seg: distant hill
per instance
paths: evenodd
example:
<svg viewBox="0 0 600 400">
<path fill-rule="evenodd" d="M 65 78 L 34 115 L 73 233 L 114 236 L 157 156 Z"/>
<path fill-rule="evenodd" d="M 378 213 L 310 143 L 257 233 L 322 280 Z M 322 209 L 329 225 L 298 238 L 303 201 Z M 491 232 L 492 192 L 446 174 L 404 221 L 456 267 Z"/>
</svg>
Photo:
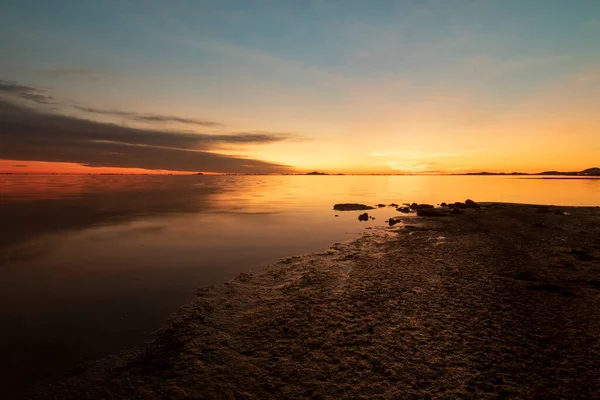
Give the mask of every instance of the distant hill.
<svg viewBox="0 0 600 400">
<path fill-rule="evenodd" d="M 600 168 L 596 167 L 592 168 L 590 168 L 580 171 L 571 172 L 551 171 L 546 171 L 533 175 L 550 175 L 573 176 L 600 176 Z"/>
<path fill-rule="evenodd" d="M 531 174 L 519 172 L 513 172 L 509 173 L 503 172 L 496 173 L 490 172 L 478 172 L 474 173 L 456 174 L 459 175 L 538 175 L 571 176 L 600 176 L 600 168 L 594 167 L 595 168 L 590 168 L 580 171 L 569 172 L 555 171 L 547 171 L 536 173 Z"/>
<path fill-rule="evenodd" d="M 600 176 L 600 168 L 596 167 L 592 168 L 589 168 L 585 170 L 581 171 L 582 176 L 583 175 Z"/>
<path fill-rule="evenodd" d="M 328 175 L 330 174 L 314 171 L 312 172 L 307 173 L 304 175 Z"/>
</svg>

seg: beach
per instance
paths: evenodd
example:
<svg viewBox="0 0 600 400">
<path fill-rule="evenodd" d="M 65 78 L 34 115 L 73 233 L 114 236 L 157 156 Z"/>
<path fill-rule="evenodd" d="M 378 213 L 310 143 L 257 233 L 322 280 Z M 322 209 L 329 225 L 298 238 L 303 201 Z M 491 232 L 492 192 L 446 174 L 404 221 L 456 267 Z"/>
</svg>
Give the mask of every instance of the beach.
<svg viewBox="0 0 600 400">
<path fill-rule="evenodd" d="M 440 217 L 398 216 L 399 225 L 373 227 L 353 241 L 335 244 L 323 252 L 286 258 L 258 273 L 242 273 L 228 283 L 199 288 L 197 300 L 181 308 L 148 344 L 137 349 L 76 367 L 64 379 L 37 388 L 25 398 L 95 399 L 154 398 L 198 399 L 363 398 L 377 399 L 424 398 L 597 398 L 600 394 L 600 234 L 600 207 L 561 207 L 487 203 L 459 214 Z"/>
</svg>

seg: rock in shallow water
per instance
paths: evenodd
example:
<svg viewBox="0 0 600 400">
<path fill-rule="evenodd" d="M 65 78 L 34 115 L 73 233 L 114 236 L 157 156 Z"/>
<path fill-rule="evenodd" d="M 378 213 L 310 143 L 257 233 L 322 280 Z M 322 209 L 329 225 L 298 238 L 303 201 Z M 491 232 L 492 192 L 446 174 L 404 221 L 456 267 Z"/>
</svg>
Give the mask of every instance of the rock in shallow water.
<svg viewBox="0 0 600 400">
<path fill-rule="evenodd" d="M 367 221 L 369 220 L 369 216 L 368 213 L 363 213 L 358 216 L 358 220 L 361 221 Z"/>
<path fill-rule="evenodd" d="M 447 216 L 449 215 L 445 212 L 441 211 L 440 209 L 430 208 L 419 208 L 421 209 L 417 209 L 417 216 L 428 217 L 436 217 Z"/>
<path fill-rule="evenodd" d="M 339 204 L 335 204 L 334 206 L 334 210 L 343 211 L 364 210 L 369 210 L 374 209 L 374 207 L 363 204 L 353 203 L 341 203 Z"/>
<path fill-rule="evenodd" d="M 465 200 L 465 203 L 464 203 L 467 208 L 478 208 L 480 207 L 479 204 L 470 199 Z"/>
</svg>

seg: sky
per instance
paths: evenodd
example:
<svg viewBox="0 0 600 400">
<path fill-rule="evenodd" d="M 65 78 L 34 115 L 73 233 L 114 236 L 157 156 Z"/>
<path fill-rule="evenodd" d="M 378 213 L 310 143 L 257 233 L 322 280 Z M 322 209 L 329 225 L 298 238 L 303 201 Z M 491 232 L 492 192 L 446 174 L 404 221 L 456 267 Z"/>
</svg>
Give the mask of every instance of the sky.
<svg viewBox="0 0 600 400">
<path fill-rule="evenodd" d="M 2 0 L 0 10 L 0 172 L 125 172 L 286 173 L 317 171 L 333 173 L 454 173 L 480 171 L 533 172 L 548 170 L 577 171 L 600 164 L 600 0 L 439 0 L 435 1 L 349 0 L 282 0 L 66 1 Z"/>
</svg>

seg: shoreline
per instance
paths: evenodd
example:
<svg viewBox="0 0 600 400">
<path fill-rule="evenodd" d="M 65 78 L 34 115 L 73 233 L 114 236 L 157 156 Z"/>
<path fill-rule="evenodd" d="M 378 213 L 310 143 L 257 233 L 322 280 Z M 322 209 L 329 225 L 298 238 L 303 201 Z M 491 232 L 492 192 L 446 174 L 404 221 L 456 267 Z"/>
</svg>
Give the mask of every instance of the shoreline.
<svg viewBox="0 0 600 400">
<path fill-rule="evenodd" d="M 349 242 L 337 243 L 324 252 L 286 258 L 254 274 L 244 272 L 228 283 L 199 288 L 198 299 L 177 311 L 145 347 L 76 367 L 68 376 L 46 387 L 40 387 L 27 398 L 166 398 L 332 398 L 362 396 L 371 398 L 492 397 L 502 394 L 525 399 L 538 395 L 575 398 L 599 393 L 600 375 L 592 366 L 600 364 L 600 306 L 600 208 L 490 203 L 481 203 L 485 207 L 446 217 L 394 217 L 402 222 L 392 228 L 377 227 Z"/>
</svg>

